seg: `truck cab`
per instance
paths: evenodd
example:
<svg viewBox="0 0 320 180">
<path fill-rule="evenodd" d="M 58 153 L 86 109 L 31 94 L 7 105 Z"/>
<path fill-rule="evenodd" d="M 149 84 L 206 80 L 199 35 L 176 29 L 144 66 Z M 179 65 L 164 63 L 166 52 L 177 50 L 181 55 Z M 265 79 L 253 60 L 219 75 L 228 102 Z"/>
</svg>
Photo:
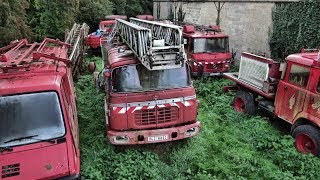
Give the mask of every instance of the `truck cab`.
<svg viewBox="0 0 320 180">
<path fill-rule="evenodd" d="M 230 68 L 231 58 L 231 54 L 229 50 L 229 38 L 227 34 L 222 33 L 219 26 L 200 27 L 191 25 L 184 25 L 183 28 L 183 36 L 185 40 L 185 49 L 187 53 L 188 59 L 191 66 L 192 75 L 200 77 L 203 75 L 206 76 L 211 76 L 220 75 L 224 72 L 228 72 Z"/>
<path fill-rule="evenodd" d="M 1 179 L 9 180 L 14 179 L 78 179 L 80 172 L 80 163 L 79 136 L 76 105 L 76 98 L 75 89 L 73 85 L 72 74 L 70 66 L 70 61 L 66 58 L 69 45 L 57 40 L 46 39 L 41 43 L 29 43 L 24 39 L 0 49 L 0 112 L 1 116 L 0 123 L 0 157 Z"/>
<path fill-rule="evenodd" d="M 320 156 L 320 78 L 320 55 L 317 49 L 316 52 L 305 52 L 289 55 L 283 64 L 276 62 L 271 59 L 247 53 L 242 53 L 240 64 L 240 68 L 238 73 L 227 73 L 223 76 L 237 83 L 235 87 L 224 87 L 227 89 L 239 90 L 232 103 L 237 111 L 251 115 L 254 113 L 256 106 L 261 109 L 267 111 L 291 124 L 291 133 L 295 140 L 296 149 L 303 153 L 311 153 L 317 156 Z"/>
<path fill-rule="evenodd" d="M 292 124 L 292 132 L 296 140 L 296 146 L 300 152 L 307 153 L 311 152 L 316 155 L 320 156 L 320 132 L 319 130 L 320 124 L 320 63 L 319 54 L 316 52 L 309 52 L 290 55 L 286 58 L 286 67 L 283 73 L 283 78 L 279 82 L 275 100 L 275 114 L 279 117 L 287 121 Z"/>
<path fill-rule="evenodd" d="M 100 77 L 102 77 L 101 86 L 104 86 L 106 94 L 105 104 L 107 121 L 106 122 L 108 139 L 113 144 L 119 145 L 130 144 L 140 144 L 164 142 L 182 139 L 192 137 L 198 134 L 200 130 L 200 123 L 197 119 L 197 107 L 199 103 L 196 98 L 195 91 L 190 78 L 189 68 L 186 64 L 180 68 L 150 71 L 140 63 L 127 46 L 118 46 L 109 50 L 109 55 L 107 64 L 105 70 L 100 73 Z"/>
</svg>

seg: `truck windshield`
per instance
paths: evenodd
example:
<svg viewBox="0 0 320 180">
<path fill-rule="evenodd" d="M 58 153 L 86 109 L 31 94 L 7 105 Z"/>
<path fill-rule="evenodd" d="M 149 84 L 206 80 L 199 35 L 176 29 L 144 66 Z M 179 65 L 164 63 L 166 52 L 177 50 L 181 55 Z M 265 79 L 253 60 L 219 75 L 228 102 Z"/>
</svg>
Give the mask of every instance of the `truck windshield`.
<svg viewBox="0 0 320 180">
<path fill-rule="evenodd" d="M 195 38 L 193 42 L 193 52 L 196 53 L 203 53 L 220 52 L 227 52 L 229 51 L 228 44 L 228 38 Z"/>
<path fill-rule="evenodd" d="M 188 67 L 184 66 L 180 68 L 163 70 L 157 70 L 151 71 L 146 68 L 143 65 L 139 64 L 137 65 L 133 65 L 125 66 L 114 69 L 112 73 L 113 81 L 113 92 L 138 92 L 154 90 L 165 89 L 170 89 L 190 86 L 190 79 L 188 71 Z"/>
<path fill-rule="evenodd" d="M 7 96 L 0 97 L 0 147 L 14 146 L 19 145 L 27 144 L 60 137 L 65 134 L 65 129 L 64 125 L 63 118 L 57 93 L 53 92 L 42 92 L 40 93 L 26 94 Z"/>
</svg>

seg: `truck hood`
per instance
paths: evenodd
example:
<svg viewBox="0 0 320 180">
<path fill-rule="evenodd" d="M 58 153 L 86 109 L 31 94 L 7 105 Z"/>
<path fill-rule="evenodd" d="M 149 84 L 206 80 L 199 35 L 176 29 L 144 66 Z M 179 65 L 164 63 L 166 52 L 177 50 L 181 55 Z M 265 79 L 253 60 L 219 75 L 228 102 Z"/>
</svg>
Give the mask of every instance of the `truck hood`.
<svg viewBox="0 0 320 180">
<path fill-rule="evenodd" d="M 17 151 L 14 149 L 24 148 L 22 147 L 14 147 L 12 152 L 4 152 L 0 153 L 0 162 L 2 174 L 2 179 L 6 180 L 10 180 L 40 179 L 49 179 L 58 178 L 64 176 L 69 175 L 69 169 L 67 151 L 67 146 L 65 142 L 64 143 L 51 145 L 39 148 L 26 150 L 22 151 Z"/>
<path fill-rule="evenodd" d="M 199 61 L 212 62 L 219 61 L 223 61 L 231 59 L 231 53 L 229 52 L 215 52 L 211 53 L 201 53 L 193 54 L 192 57 L 194 60 Z"/>
</svg>

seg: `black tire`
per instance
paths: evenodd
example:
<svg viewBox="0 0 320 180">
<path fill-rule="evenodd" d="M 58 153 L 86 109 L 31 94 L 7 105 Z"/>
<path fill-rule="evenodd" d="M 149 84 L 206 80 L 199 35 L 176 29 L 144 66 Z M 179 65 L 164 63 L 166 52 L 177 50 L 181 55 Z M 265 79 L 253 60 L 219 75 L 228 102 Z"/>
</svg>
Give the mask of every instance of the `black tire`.
<svg viewBox="0 0 320 180">
<path fill-rule="evenodd" d="M 197 73 L 197 78 L 200 78 L 198 79 L 202 78 L 203 74 L 203 69 L 205 68 L 201 65 L 198 65 L 197 68 L 198 68 Z"/>
<path fill-rule="evenodd" d="M 292 135 L 295 139 L 295 145 L 298 151 L 302 153 L 311 153 L 319 157 L 320 155 L 320 133 L 319 129 L 311 125 L 300 125 L 294 129 Z"/>
<path fill-rule="evenodd" d="M 233 101 L 233 105 L 236 111 L 246 114 L 250 116 L 255 114 L 256 108 L 254 98 L 252 94 L 246 91 L 238 91 Z"/>
</svg>

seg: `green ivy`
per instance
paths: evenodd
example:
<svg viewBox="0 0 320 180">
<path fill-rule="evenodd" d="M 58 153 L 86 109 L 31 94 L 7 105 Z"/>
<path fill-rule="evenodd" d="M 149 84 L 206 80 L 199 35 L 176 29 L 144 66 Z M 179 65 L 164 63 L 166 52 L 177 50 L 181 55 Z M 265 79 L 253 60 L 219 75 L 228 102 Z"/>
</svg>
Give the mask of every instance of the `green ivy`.
<svg viewBox="0 0 320 180">
<path fill-rule="evenodd" d="M 276 59 L 284 59 L 287 55 L 295 53 L 300 52 L 302 48 L 308 48 L 310 49 L 319 48 L 320 32 L 320 5 L 319 1 L 315 0 L 311 0 L 309 1 L 303 1 L 285 4 L 277 3 L 273 11 L 272 20 L 273 18 L 273 24 L 271 36 L 270 41 L 270 46 L 272 57 Z"/>
</svg>

